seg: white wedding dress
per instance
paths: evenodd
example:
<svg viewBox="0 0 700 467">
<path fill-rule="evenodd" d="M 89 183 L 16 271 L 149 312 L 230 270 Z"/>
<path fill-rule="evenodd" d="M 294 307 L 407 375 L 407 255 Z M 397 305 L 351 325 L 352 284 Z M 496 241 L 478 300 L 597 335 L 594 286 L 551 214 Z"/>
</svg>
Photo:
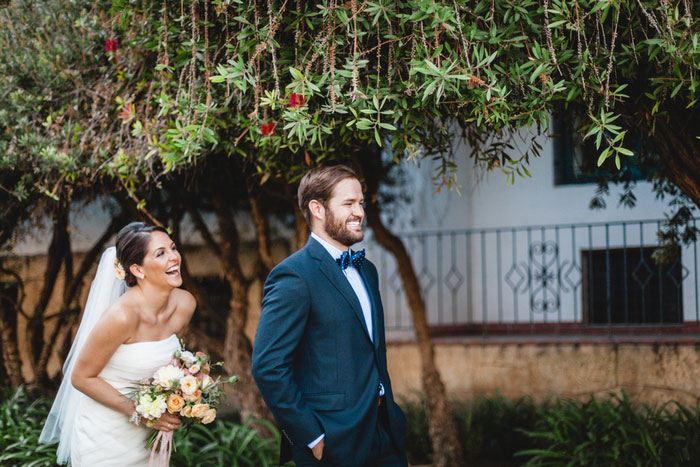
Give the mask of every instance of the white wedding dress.
<svg viewBox="0 0 700 467">
<path fill-rule="evenodd" d="M 38 440 L 44 444 L 57 444 L 57 464 L 71 463 L 75 467 L 127 467 L 148 465 L 149 453 L 145 446 L 150 429 L 130 423 L 127 415 L 102 405 L 73 387 L 71 381 L 74 367 L 83 347 L 91 332 L 109 305 L 117 300 L 127 289 L 125 281 L 115 275 L 116 248 L 109 246 L 102 255 L 88 297 L 78 330 L 63 367 L 63 379 Z M 125 395 L 131 392 L 139 381 L 152 377 L 155 371 L 169 362 L 180 347 L 178 337 L 174 334 L 167 338 L 159 341 L 124 344 L 119 346 L 98 376 Z"/>
<path fill-rule="evenodd" d="M 70 459 L 73 467 L 119 467 L 144 466 L 148 465 L 150 451 L 146 450 L 146 440 L 152 429 L 134 425 L 125 414 L 111 409 L 88 397 L 83 397 L 78 407 L 74 424 L 70 449 Z M 180 347 L 178 337 L 174 334 L 164 340 L 120 345 L 99 375 L 104 380 L 125 395 L 133 391 L 135 382 L 152 377 L 155 371 L 169 362 Z"/>
</svg>

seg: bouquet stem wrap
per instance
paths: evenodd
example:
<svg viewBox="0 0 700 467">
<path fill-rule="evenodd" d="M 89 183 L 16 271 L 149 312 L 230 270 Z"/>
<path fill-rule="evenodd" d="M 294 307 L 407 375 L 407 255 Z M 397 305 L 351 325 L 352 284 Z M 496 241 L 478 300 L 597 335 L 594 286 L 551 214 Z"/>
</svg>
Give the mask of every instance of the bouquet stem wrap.
<svg viewBox="0 0 700 467">
<path fill-rule="evenodd" d="M 168 432 L 159 431 L 154 441 L 151 451 L 148 467 L 168 467 L 172 451 L 173 433 L 172 431 Z M 156 463 L 154 465 L 154 459 Z"/>
</svg>

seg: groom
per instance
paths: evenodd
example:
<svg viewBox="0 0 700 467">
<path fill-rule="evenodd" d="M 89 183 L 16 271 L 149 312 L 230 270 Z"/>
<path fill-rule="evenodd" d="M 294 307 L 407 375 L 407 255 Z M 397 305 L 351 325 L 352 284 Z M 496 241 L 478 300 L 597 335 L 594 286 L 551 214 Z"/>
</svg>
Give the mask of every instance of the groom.
<svg viewBox="0 0 700 467">
<path fill-rule="evenodd" d="M 364 250 L 353 254 L 348 248 L 363 239 L 364 199 L 358 176 L 350 168 L 338 165 L 312 170 L 302 178 L 298 191 L 299 205 L 312 232 L 307 245 L 289 257 L 272 270 L 265 283 L 261 314 L 253 349 L 253 375 L 263 397 L 276 419 L 283 434 L 280 463 L 293 458 L 297 466 L 406 466 L 405 448 L 406 420 L 402 411 L 395 402 L 387 369 L 383 310 L 379 293 L 376 267 L 364 257 Z"/>
</svg>

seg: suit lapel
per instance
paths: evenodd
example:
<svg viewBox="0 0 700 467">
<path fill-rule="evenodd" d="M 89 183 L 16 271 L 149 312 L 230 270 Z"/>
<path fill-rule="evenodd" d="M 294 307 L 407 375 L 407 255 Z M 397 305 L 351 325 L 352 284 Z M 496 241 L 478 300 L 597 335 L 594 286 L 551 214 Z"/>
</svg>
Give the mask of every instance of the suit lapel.
<svg viewBox="0 0 700 467">
<path fill-rule="evenodd" d="M 354 314 L 362 326 L 368 339 L 369 335 L 359 301 L 352 287 L 341 270 L 322 245 L 312 238 L 310 238 L 307 244 L 311 256 L 319 262 L 319 268 L 321 272 L 344 298 L 350 306 Z"/>
<path fill-rule="evenodd" d="M 363 266 L 360 270 L 360 273 L 369 297 L 371 306 L 372 328 L 372 339 L 375 349 L 377 349 L 379 345 L 379 319 L 378 314 L 379 304 L 378 289 L 369 279 L 366 269 Z"/>
</svg>

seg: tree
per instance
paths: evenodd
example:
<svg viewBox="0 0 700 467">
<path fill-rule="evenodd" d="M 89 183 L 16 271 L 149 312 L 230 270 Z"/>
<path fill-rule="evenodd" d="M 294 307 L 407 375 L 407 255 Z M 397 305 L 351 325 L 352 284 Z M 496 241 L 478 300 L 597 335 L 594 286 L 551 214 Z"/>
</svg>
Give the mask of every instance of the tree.
<svg viewBox="0 0 700 467">
<path fill-rule="evenodd" d="M 69 193 L 74 185 L 98 178 L 114 181 L 148 213 L 139 189 L 160 184 L 172 173 L 184 174 L 214 155 L 243 159 L 251 181 L 264 186 L 293 184 L 307 167 L 333 161 L 346 161 L 357 147 L 379 146 L 396 158 L 432 158 L 438 183 L 455 186 L 451 146 L 454 130 L 471 145 L 473 162 L 503 171 L 510 180 L 527 173 L 527 161 L 540 150 L 534 136 L 520 152 L 514 152 L 509 138 L 526 127 L 547 131 L 551 112 L 568 111 L 580 136 L 591 138 L 598 148 L 597 162 L 622 166 L 622 160 L 634 154 L 633 128 L 638 131 L 645 148 L 638 155 L 661 167 L 659 191 L 673 182 L 695 205 L 700 204 L 696 98 L 698 59 L 698 4 L 682 0 L 675 5 L 664 0 L 562 1 L 453 0 L 297 1 L 183 1 L 174 6 L 164 2 L 115 0 L 109 13 L 102 2 L 62 4 L 86 12 L 76 24 L 89 29 L 82 50 L 89 50 L 88 62 L 77 52 L 55 61 L 32 61 L 32 55 L 18 60 L 11 46 L 8 61 L 0 61 L 0 75 L 21 77 L 22 84 L 42 81 L 23 68 L 24 61 L 51 68 L 61 84 L 79 76 L 78 96 L 94 96 L 92 106 L 54 105 L 72 93 L 67 90 L 42 104 L 42 89 L 52 89 L 56 83 L 22 87 L 23 93 L 0 92 L 1 124 L 0 148 L 5 154 L 0 170 L 21 162 L 25 152 L 37 155 L 21 173 L 40 174 L 4 188 L 19 196 L 22 190 L 53 195 Z M 98 125 L 75 127 L 75 108 L 87 115 L 91 107 Z M 74 143 L 74 134 L 93 134 L 97 143 L 86 148 Z M 436 466 L 455 461 L 436 449 Z M 54 68 L 70 60 L 96 66 Z M 30 43 L 27 50 L 39 57 L 43 52 Z M 31 11 L 30 1 L 14 2 Z M 39 103 L 39 111 L 31 112 L 29 103 Z M 61 2 L 37 2 L 49 8 Z M 94 53 L 103 43 L 107 54 Z M 29 38 L 35 28 L 23 29 Z M 441 422 L 431 413 L 431 424 Z"/>
</svg>

